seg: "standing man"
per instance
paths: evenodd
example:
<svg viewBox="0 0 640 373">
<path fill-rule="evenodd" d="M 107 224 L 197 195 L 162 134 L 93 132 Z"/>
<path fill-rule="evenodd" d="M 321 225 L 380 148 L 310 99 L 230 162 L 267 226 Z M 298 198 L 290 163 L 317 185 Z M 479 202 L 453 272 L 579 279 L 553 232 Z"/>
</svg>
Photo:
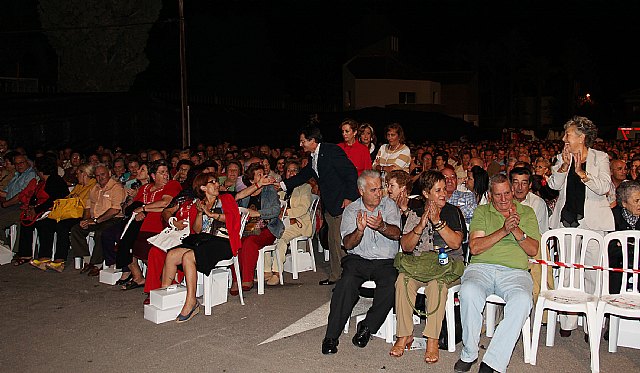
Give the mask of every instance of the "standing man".
<svg viewBox="0 0 640 373">
<path fill-rule="evenodd" d="M 363 348 L 368 344 L 372 333 L 376 333 L 383 323 L 394 304 L 397 272 L 393 264 L 394 259 L 399 250 L 400 224 L 400 212 L 395 202 L 388 197 L 382 197 L 383 191 L 380 173 L 373 170 L 365 170 L 357 180 L 358 189 L 361 197 L 345 208 L 341 224 L 340 231 L 347 254 L 342 261 L 343 273 L 336 286 L 332 295 L 326 333 L 322 343 L 322 354 L 333 354 L 337 352 L 338 339 L 346 322 L 359 298 L 359 288 L 365 281 L 372 280 L 376 283 L 373 303 L 366 316 L 357 326 L 357 331 L 352 340 L 353 345 Z"/>
<path fill-rule="evenodd" d="M 487 295 L 496 294 L 505 300 L 504 318 L 500 323 L 483 357 L 479 372 L 505 372 L 523 325 L 530 313 L 532 306 L 532 278 L 528 271 L 528 257 L 537 256 L 540 236 L 535 214 L 531 208 L 523 205 L 513 199 L 512 187 L 506 175 L 498 174 L 491 178 L 489 187 L 491 203 L 478 206 L 475 210 L 470 229 L 470 250 L 473 255 L 464 273 L 459 294 L 463 335 L 463 348 L 459 359 L 454 366 L 455 372 L 468 372 L 478 359 L 480 334 L 482 326 L 482 312 L 485 306 Z"/>
<path fill-rule="evenodd" d="M 343 150 L 335 144 L 322 142 L 322 135 L 318 127 L 310 125 L 302 129 L 299 134 L 300 144 L 303 150 L 310 153 L 310 158 L 308 164 L 300 170 L 299 174 L 280 183 L 281 187 L 285 191 L 291 190 L 313 178 L 318 182 L 321 195 L 321 199 L 324 209 L 324 218 L 328 226 L 328 236 L 330 256 L 330 271 L 328 279 L 320 281 L 319 285 L 334 285 L 341 275 L 341 259 L 346 255 L 341 246 L 340 227 L 344 208 L 359 197 L 356 182 L 358 177 L 356 169 Z"/>
</svg>

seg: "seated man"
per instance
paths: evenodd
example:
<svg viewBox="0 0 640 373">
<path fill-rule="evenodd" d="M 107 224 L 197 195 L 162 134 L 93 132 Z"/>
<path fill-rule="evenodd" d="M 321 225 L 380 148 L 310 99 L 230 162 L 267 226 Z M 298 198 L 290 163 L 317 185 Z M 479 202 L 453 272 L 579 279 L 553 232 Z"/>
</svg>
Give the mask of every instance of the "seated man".
<svg viewBox="0 0 640 373">
<path fill-rule="evenodd" d="M 86 239 L 90 232 L 94 232 L 94 241 L 95 245 L 89 263 L 85 263 L 81 273 L 88 272 L 88 276 L 97 276 L 100 271 L 99 266 L 103 260 L 102 232 L 113 225 L 121 221 L 123 216 L 121 205 L 125 199 L 125 194 L 123 186 L 117 181 L 111 178 L 110 169 L 104 165 L 100 165 L 95 168 L 96 185 L 90 190 L 88 204 L 85 209 L 82 220 L 79 223 L 72 227 L 70 232 L 73 257 L 81 257 L 89 255 L 89 248 Z"/>
<path fill-rule="evenodd" d="M 463 347 L 460 358 L 454 365 L 455 372 L 468 372 L 478 358 L 478 346 L 482 324 L 482 313 L 487 295 L 496 294 L 505 300 L 504 318 L 500 323 L 483 358 L 479 372 L 505 372 L 513 350 L 525 321 L 529 316 L 533 301 L 532 296 L 533 284 L 531 276 L 528 271 L 528 256 L 535 257 L 538 252 L 540 237 L 536 216 L 532 209 L 514 200 L 511 185 L 508 178 L 502 174 L 497 174 L 490 179 L 489 187 L 491 203 L 477 206 L 470 227 L 470 249 L 472 256 L 471 261 L 464 273 L 459 294 L 463 335 Z"/>
<path fill-rule="evenodd" d="M 0 225 L 0 239 L 9 244 L 8 238 L 5 235 L 5 229 L 19 221 L 21 211 L 19 197 L 21 191 L 26 188 L 30 181 L 36 177 L 36 173 L 26 156 L 16 152 L 13 158 L 12 162 L 15 168 L 15 173 L 4 189 L 0 191 Z M 16 242 L 19 242 L 19 238 L 16 236 Z"/>
<path fill-rule="evenodd" d="M 337 352 L 338 339 L 347 320 L 350 316 L 353 308 L 359 298 L 359 288 L 365 281 L 372 280 L 376 283 L 373 304 L 367 313 L 366 318 L 357 325 L 357 332 L 351 341 L 360 348 L 366 346 L 372 334 L 378 331 L 394 303 L 397 272 L 392 262 L 399 249 L 398 242 L 400 234 L 400 212 L 395 202 L 388 197 L 382 197 L 382 181 L 378 171 L 366 170 L 357 178 L 357 185 L 361 197 L 347 206 L 344 210 L 340 228 L 343 245 L 348 254 L 342 259 L 342 276 L 337 283 L 332 296 L 326 333 L 322 345 L 322 354 L 332 354 Z"/>
</svg>

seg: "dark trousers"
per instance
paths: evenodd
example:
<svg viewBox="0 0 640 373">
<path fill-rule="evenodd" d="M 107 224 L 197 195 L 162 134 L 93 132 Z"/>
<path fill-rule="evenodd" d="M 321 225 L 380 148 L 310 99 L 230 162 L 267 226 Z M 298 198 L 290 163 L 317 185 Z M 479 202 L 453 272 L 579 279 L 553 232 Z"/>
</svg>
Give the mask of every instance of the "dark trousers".
<svg viewBox="0 0 640 373">
<path fill-rule="evenodd" d="M 392 309 L 395 299 L 395 283 L 397 276 L 397 271 L 393 265 L 393 259 L 368 260 L 356 255 L 348 254 L 342 260 L 342 276 L 338 281 L 332 295 L 326 333 L 324 337 L 337 339 L 340 335 L 346 322 L 359 298 L 359 288 L 366 281 L 373 280 L 376 284 L 372 305 L 362 323 L 368 326 L 372 333 L 376 333 L 384 322 L 388 313 Z"/>
<path fill-rule="evenodd" d="M 44 254 L 50 255 L 53 242 L 54 234 L 56 234 L 56 249 L 53 260 L 60 259 L 66 262 L 70 247 L 70 233 L 71 227 L 79 223 L 80 219 L 65 219 L 58 222 L 52 219 L 44 219 L 35 223 L 38 234 L 38 238 L 40 242 L 39 257 L 49 257 Z"/>
<path fill-rule="evenodd" d="M 104 230 L 101 237 L 102 243 L 104 261 L 107 266 L 110 266 L 116 263 L 116 245 L 119 243 L 123 228 L 123 223 L 122 220 L 119 224 L 115 224 L 109 227 Z"/>
<path fill-rule="evenodd" d="M 139 221 L 132 220 L 129 226 L 119 242 L 116 247 L 116 268 L 121 269 L 124 271 L 129 271 L 128 265 L 132 263 L 133 259 L 132 249 L 138 235 L 143 222 L 143 220 Z"/>
<path fill-rule="evenodd" d="M 73 253 L 75 257 L 80 257 L 89 255 L 89 247 L 86 238 L 93 230 L 94 233 L 94 247 L 92 255 L 91 253 L 90 264 L 94 265 L 101 264 L 103 260 L 103 254 L 102 241 L 101 237 L 104 230 L 115 224 L 119 224 L 122 219 L 120 218 L 114 218 L 101 223 L 88 225 L 87 229 L 82 229 L 78 223 L 71 228 L 71 238 Z"/>
</svg>

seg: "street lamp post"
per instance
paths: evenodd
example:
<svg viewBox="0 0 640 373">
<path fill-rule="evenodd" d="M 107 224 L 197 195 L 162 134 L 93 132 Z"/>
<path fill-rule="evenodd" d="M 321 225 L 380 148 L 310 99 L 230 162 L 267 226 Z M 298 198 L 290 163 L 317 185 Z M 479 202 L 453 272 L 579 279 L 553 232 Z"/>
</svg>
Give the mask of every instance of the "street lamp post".
<svg viewBox="0 0 640 373">
<path fill-rule="evenodd" d="M 188 127 L 189 126 L 188 109 L 187 82 L 186 62 L 185 43 L 185 28 L 183 8 L 183 0 L 178 0 L 179 22 L 179 45 L 180 67 L 180 82 L 181 104 L 181 117 L 182 139 L 182 147 L 184 148 L 188 146 L 190 142 Z"/>
</svg>

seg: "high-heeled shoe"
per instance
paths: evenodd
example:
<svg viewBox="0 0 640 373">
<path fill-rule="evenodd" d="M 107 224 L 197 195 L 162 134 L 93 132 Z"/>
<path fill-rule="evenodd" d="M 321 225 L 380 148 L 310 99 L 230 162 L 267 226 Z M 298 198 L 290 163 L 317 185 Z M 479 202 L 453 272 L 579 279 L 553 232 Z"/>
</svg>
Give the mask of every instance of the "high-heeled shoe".
<svg viewBox="0 0 640 373">
<path fill-rule="evenodd" d="M 33 259 L 29 261 L 30 265 L 43 271 L 45 271 L 48 269 L 47 268 L 46 264 L 50 262 L 52 260 L 48 259 Z"/>
<path fill-rule="evenodd" d="M 427 338 L 427 344 L 424 359 L 426 363 L 431 364 L 438 362 L 439 358 L 439 352 L 438 339 L 434 338 Z"/>
<path fill-rule="evenodd" d="M 49 262 L 45 264 L 47 268 L 55 271 L 59 273 L 61 273 L 63 272 L 65 267 L 65 263 L 63 262 Z"/>
<path fill-rule="evenodd" d="M 116 285 L 124 285 L 128 283 L 133 277 L 133 275 L 130 271 L 129 274 L 125 279 L 120 279 L 116 281 Z"/>
<path fill-rule="evenodd" d="M 407 336 L 403 337 L 398 337 L 394 345 L 389 352 L 389 355 L 395 357 L 399 357 L 403 356 L 405 350 L 409 350 L 414 340 L 414 336 Z"/>
<path fill-rule="evenodd" d="M 249 282 L 242 282 L 241 287 L 242 285 L 242 290 L 246 292 L 246 291 L 250 291 L 253 287 L 254 285 L 253 281 Z"/>
</svg>

